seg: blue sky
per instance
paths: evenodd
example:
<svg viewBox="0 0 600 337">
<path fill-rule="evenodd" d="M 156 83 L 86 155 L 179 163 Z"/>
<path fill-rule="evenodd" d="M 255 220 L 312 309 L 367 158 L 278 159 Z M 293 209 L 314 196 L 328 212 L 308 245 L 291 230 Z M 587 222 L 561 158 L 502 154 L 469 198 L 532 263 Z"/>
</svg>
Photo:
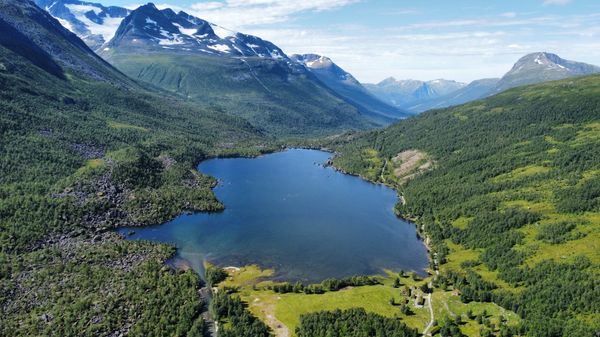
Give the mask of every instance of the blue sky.
<svg viewBox="0 0 600 337">
<path fill-rule="evenodd" d="M 154 3 L 160 8 L 169 7 L 182 10 L 230 29 L 257 35 L 275 43 L 287 53 L 318 53 L 328 56 L 363 82 L 377 82 L 390 76 L 400 79 L 411 78 L 425 80 L 444 78 L 468 82 L 475 79 L 502 76 L 518 58 L 530 52 L 543 51 L 555 52 L 564 58 L 600 65 L 600 0 L 505 0 L 499 1 L 449 0 L 311 0 L 158 0 Z M 135 0 L 103 0 L 104 4 L 136 7 Z"/>
</svg>

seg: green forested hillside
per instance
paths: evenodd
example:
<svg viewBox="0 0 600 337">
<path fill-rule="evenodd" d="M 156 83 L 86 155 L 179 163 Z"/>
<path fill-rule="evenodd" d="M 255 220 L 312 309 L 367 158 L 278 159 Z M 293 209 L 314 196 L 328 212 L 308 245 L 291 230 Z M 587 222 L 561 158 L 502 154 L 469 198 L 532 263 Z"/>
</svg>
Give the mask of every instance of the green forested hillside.
<svg viewBox="0 0 600 337">
<path fill-rule="evenodd" d="M 205 325 L 200 315 L 202 304 L 197 292 L 201 281 L 193 271 L 175 271 L 162 263 L 174 254 L 174 248 L 163 245 L 125 241 L 109 230 L 122 225 L 160 223 L 186 210 L 216 211 L 223 208 L 212 193 L 213 180 L 196 172 L 195 167 L 199 160 L 207 156 L 236 154 L 249 155 L 272 149 L 274 143 L 244 120 L 190 104 L 168 94 L 146 89 L 129 79 L 96 56 L 77 38 L 46 13 L 28 1 L 0 0 L 0 336 L 93 336 L 128 334 L 132 336 L 201 335 Z"/>
<path fill-rule="evenodd" d="M 184 54 L 176 52 L 143 52 L 129 53 L 116 50 L 105 53 L 105 57 L 118 68 L 131 77 L 180 94 L 207 106 L 212 106 L 234 115 L 244 117 L 255 126 L 272 134 L 290 136 L 322 135 L 352 129 L 365 129 L 377 126 L 360 113 L 358 109 L 345 101 L 323 85 L 311 74 L 299 65 L 289 66 L 290 61 L 248 57 L 243 59 L 226 57 L 206 56 L 198 54 Z"/>
<path fill-rule="evenodd" d="M 339 153 L 333 164 L 347 171 L 395 187 L 404 198 L 396 210 L 403 216 L 415 220 L 432 248 L 441 272 L 433 281 L 438 287 L 458 290 L 462 301 L 493 301 L 525 318 L 520 328 L 512 331 L 500 329 L 499 334 L 518 334 L 528 336 L 592 336 L 600 330 L 600 168 L 600 76 L 591 76 L 514 89 L 488 99 L 449 109 L 431 111 L 383 130 L 347 137 L 332 144 Z M 419 158 L 412 164 L 409 158 Z"/>
</svg>

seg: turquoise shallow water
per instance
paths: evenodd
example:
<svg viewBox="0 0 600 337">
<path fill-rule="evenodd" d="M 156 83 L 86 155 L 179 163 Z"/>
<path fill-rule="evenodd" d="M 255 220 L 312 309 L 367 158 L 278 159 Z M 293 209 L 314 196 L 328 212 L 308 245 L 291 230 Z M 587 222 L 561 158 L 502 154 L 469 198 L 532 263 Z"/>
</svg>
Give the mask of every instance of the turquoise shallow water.
<svg viewBox="0 0 600 337">
<path fill-rule="evenodd" d="M 381 273 L 383 268 L 411 270 L 422 273 L 427 264 L 427 254 L 424 245 L 417 237 L 414 225 L 397 218 L 392 211 L 398 197 L 394 191 L 386 187 L 369 183 L 357 177 L 346 175 L 322 166 L 332 154 L 320 151 L 293 149 L 256 158 L 211 159 L 202 163 L 198 167 L 201 172 L 219 178 L 219 183 L 214 192 L 227 208 L 223 213 L 203 213 L 182 215 L 163 225 L 132 229 L 136 232 L 127 239 L 141 239 L 172 243 L 178 247 L 178 255 L 187 260 L 199 271 L 204 259 L 223 266 L 253 264 L 275 268 L 278 278 L 289 280 L 318 281 L 330 277 L 340 277 Z M 119 231 L 126 234 L 131 228 L 123 228 Z"/>
</svg>

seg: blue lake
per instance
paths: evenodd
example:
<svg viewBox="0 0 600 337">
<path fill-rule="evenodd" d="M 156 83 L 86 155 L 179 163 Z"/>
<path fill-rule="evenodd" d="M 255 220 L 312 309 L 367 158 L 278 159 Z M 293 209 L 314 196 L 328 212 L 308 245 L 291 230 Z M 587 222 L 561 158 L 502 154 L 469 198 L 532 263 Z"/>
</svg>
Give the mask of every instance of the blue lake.
<svg viewBox="0 0 600 337">
<path fill-rule="evenodd" d="M 422 274 L 428 262 L 426 249 L 416 235 L 415 225 L 395 217 L 393 209 L 398 197 L 396 192 L 384 186 L 372 184 L 357 177 L 346 175 L 322 166 L 332 154 L 320 151 L 294 149 L 255 158 L 212 159 L 202 162 L 198 168 L 202 173 L 218 178 L 219 184 L 214 191 L 219 200 L 225 204 L 226 210 L 221 213 L 203 213 L 182 215 L 164 225 L 132 229 L 136 232 L 127 238 L 173 243 L 178 249 L 178 256 L 190 262 L 193 268 L 200 271 L 204 260 L 223 266 L 238 266 L 252 264 L 274 268 L 278 279 L 317 282 L 329 277 L 341 277 L 382 273 L 383 269 L 414 271 Z M 124 228 L 119 231 L 126 234 L 131 228 Z"/>
</svg>

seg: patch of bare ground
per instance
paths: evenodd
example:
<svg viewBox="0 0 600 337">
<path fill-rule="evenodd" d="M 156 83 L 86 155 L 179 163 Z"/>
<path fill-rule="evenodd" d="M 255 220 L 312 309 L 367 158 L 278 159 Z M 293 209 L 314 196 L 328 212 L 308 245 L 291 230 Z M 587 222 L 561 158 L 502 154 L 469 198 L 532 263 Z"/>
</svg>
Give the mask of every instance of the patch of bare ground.
<svg viewBox="0 0 600 337">
<path fill-rule="evenodd" d="M 289 329 L 280 321 L 276 318 L 274 314 L 276 305 L 273 303 L 265 303 L 260 304 L 261 309 L 260 309 L 265 318 L 265 322 L 271 329 L 276 337 L 289 337 L 290 335 Z M 260 302 L 260 299 L 256 298 L 253 302 Z"/>
<path fill-rule="evenodd" d="M 402 184 L 422 173 L 433 168 L 434 163 L 433 162 L 426 153 L 415 149 L 407 150 L 400 153 L 391 159 L 394 164 L 394 175 L 399 179 L 401 184 Z"/>
</svg>

